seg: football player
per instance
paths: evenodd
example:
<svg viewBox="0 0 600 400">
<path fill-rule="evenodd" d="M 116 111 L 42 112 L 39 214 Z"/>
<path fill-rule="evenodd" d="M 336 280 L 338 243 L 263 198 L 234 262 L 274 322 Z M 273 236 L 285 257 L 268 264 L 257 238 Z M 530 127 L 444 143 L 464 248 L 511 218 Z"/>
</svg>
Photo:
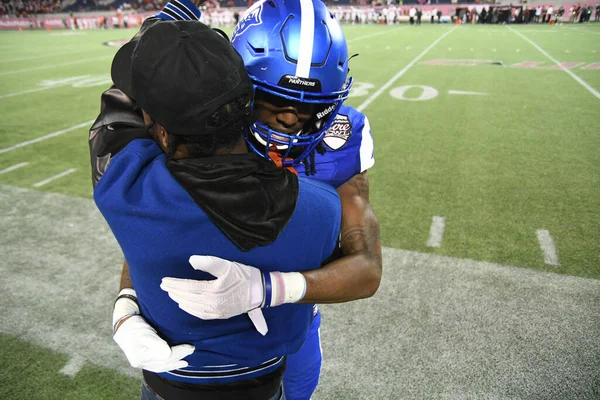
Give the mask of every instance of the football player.
<svg viewBox="0 0 600 400">
<path fill-rule="evenodd" d="M 373 141 L 368 120 L 365 115 L 341 102 L 348 94 L 349 84 L 344 85 L 348 60 L 347 46 L 339 24 L 319 0 L 272 0 L 256 2 L 243 16 L 235 29 L 232 42 L 242 57 L 255 88 L 254 112 L 258 120 L 247 133 L 248 146 L 261 156 L 274 158 L 284 166 L 296 168 L 298 172 L 328 183 L 336 187 L 342 201 L 341 257 L 321 268 L 302 272 L 306 286 L 302 303 L 337 303 L 368 297 L 374 294 L 380 284 L 382 265 L 379 226 L 369 202 L 369 189 L 367 170 L 374 164 Z M 284 381 L 287 399 L 308 399 L 317 385 L 322 359 L 319 336 L 320 315 L 315 306 L 315 315 L 311 329 L 301 350 L 288 357 Z M 166 278 L 162 286 L 188 313 L 207 319 L 212 317 L 204 313 L 202 306 L 219 307 L 221 296 L 217 283 L 214 292 L 196 292 L 194 282 Z M 113 117 L 104 118 L 92 129 L 102 129 L 109 122 L 117 128 L 120 122 L 133 120 L 132 111 L 125 117 L 124 107 L 114 107 Z M 252 267 L 212 258 L 204 263 L 225 263 L 226 267 L 248 271 Z M 234 313 L 240 314 L 252 310 L 248 304 L 236 304 Z M 168 16 L 173 19 L 186 19 L 190 16 L 184 12 L 172 13 Z M 129 287 L 126 263 L 123 270 L 122 289 Z M 180 4 L 191 7 L 187 0 L 168 3 L 164 11 Z M 145 355 L 148 363 L 154 362 L 150 346 Z M 135 366 L 145 368 L 143 360 Z M 240 289 L 248 283 L 239 281 Z M 232 305 L 228 304 L 230 314 Z"/>
</svg>

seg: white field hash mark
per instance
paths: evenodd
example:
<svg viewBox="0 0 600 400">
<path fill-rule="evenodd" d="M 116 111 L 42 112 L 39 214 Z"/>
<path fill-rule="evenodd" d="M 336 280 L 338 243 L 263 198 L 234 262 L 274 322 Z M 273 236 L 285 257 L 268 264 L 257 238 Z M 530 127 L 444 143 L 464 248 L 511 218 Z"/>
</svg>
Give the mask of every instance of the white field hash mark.
<svg viewBox="0 0 600 400">
<path fill-rule="evenodd" d="M 36 187 L 40 187 L 45 185 L 55 180 L 63 177 L 72 173 L 76 171 L 76 169 L 75 168 L 71 168 L 67 170 L 42 181 L 36 183 L 31 186 Z"/>
<path fill-rule="evenodd" d="M 25 166 L 29 164 L 29 162 L 22 162 L 9 167 L 2 170 L 0 170 L 0 175 L 13 171 L 17 169 Z"/>
<path fill-rule="evenodd" d="M 69 359 L 68 363 L 58 372 L 64 375 L 71 377 L 74 377 L 82 368 L 85 363 L 84 359 L 76 355 Z"/>
<path fill-rule="evenodd" d="M 438 43 L 444 38 L 456 29 L 456 25 L 455 27 L 449 30 L 442 35 L 437 39 L 415 58 L 406 66 L 389 80 L 380 88 L 372 95 L 356 108 L 360 113 L 367 107 L 378 97 L 385 91 L 397 80 L 403 75 L 415 64 L 424 56 Z"/>
<path fill-rule="evenodd" d="M 487 95 L 490 93 L 481 92 L 465 91 L 453 90 L 449 90 L 448 93 L 452 95 Z"/>
<path fill-rule="evenodd" d="M 556 250 L 555 245 L 551 236 L 548 230 L 537 230 L 536 232 L 539 244 L 544 256 L 544 262 L 549 265 L 557 266 L 560 265 L 558 259 Z"/>
<path fill-rule="evenodd" d="M 432 217 L 432 225 L 431 223 L 429 238 L 427 243 L 427 247 L 433 247 L 437 248 L 441 247 L 445 226 L 445 217 L 437 216 Z"/>
</svg>

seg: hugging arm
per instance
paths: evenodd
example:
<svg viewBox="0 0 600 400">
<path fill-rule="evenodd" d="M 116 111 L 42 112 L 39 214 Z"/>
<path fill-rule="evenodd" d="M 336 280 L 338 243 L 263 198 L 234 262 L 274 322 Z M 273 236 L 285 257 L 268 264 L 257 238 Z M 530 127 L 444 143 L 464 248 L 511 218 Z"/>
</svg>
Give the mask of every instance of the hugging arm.
<svg viewBox="0 0 600 400">
<path fill-rule="evenodd" d="M 306 293 L 301 303 L 340 303 L 372 296 L 378 289 L 382 273 L 382 259 L 379 224 L 369 201 L 369 183 L 366 171 L 356 175 L 338 189 L 342 206 L 341 243 L 342 257 L 318 269 L 301 272 L 307 281 Z"/>
</svg>

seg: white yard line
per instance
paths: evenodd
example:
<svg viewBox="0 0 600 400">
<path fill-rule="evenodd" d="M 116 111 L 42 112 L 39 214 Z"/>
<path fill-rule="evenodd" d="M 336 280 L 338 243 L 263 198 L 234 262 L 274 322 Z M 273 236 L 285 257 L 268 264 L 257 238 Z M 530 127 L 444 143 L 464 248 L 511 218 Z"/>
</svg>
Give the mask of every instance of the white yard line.
<svg viewBox="0 0 600 400">
<path fill-rule="evenodd" d="M 46 140 L 60 135 L 86 126 L 90 126 L 95 120 L 91 120 L 80 124 L 58 131 L 27 141 L 19 143 L 8 148 L 0 149 L 0 154 L 15 150 L 22 147 L 26 146 Z"/>
<path fill-rule="evenodd" d="M 549 265 L 557 266 L 560 265 L 558 259 L 556 249 L 552 238 L 548 230 L 537 230 L 536 233 L 540 247 L 543 253 L 544 257 L 544 262 Z"/>
<path fill-rule="evenodd" d="M 44 87 L 26 90 L 24 91 L 0 95 L 0 99 L 12 97 L 30 93 L 32 93 L 46 90 L 51 89 L 58 87 L 59 86 L 47 86 L 49 87 Z"/>
<path fill-rule="evenodd" d="M 348 40 L 347 39 L 347 43 L 351 43 L 357 41 L 367 38 L 381 35 L 386 34 L 388 34 L 401 28 L 403 27 L 397 27 L 392 29 L 379 32 L 377 32 L 361 36 Z"/>
<path fill-rule="evenodd" d="M 593 34 L 600 35 L 600 32 L 595 32 L 587 30 L 587 29 L 575 27 L 563 27 L 562 29 L 572 30 L 576 30 L 581 32 Z"/>
<path fill-rule="evenodd" d="M 64 375 L 71 377 L 74 377 L 81 370 L 85 363 L 85 359 L 76 355 L 69 359 L 66 365 L 58 372 Z"/>
<path fill-rule="evenodd" d="M 557 65 L 561 65 L 561 63 L 554 58 L 539 46 L 535 43 L 519 32 L 508 25 L 508 29 L 514 33 L 518 35 L 533 46 L 544 55 L 553 62 Z M 571 71 L 565 68 L 560 68 L 568 74 L 585 88 L 593 95 L 600 100 L 600 93 L 597 91 L 582 79 Z"/>
<path fill-rule="evenodd" d="M 437 248 L 441 247 L 445 226 L 445 217 L 437 216 L 432 217 L 432 225 L 431 223 L 429 238 L 427 244 L 428 247 L 433 247 Z"/>
<path fill-rule="evenodd" d="M 0 175 L 13 171 L 17 169 L 25 166 L 29 164 L 29 162 L 21 162 L 23 163 L 19 163 L 7 168 L 0 170 Z"/>
<path fill-rule="evenodd" d="M 367 107 L 378 97 L 386 90 L 398 79 L 403 75 L 415 64 L 425 55 L 438 43 L 449 34 L 454 31 L 457 27 L 456 26 L 445 33 L 437 39 L 421 53 L 406 66 L 394 76 L 372 95 L 368 98 L 361 104 L 356 109 L 361 112 Z"/>
<path fill-rule="evenodd" d="M 47 54 L 26 57 L 7 59 L 0 59 L 0 63 L 20 61 L 31 60 L 36 59 L 53 57 L 66 55 L 73 54 L 80 54 L 84 52 L 90 52 L 92 51 L 97 52 L 97 49 L 91 49 L 89 50 L 85 50 L 71 51 L 59 53 L 52 53 L 51 57 Z"/>
<path fill-rule="evenodd" d="M 36 183 L 32 185 L 32 186 L 37 188 L 45 185 L 53 181 L 68 175 L 76 171 L 76 169 L 74 168 L 70 168 L 70 169 L 39 182 Z"/>
<path fill-rule="evenodd" d="M 48 65 L 42 66 L 15 70 L 0 72 L 0 76 L 20 73 L 40 70 L 53 68 L 58 67 L 66 66 L 100 60 L 112 58 L 115 56 L 111 55 L 110 56 L 94 57 L 65 63 Z"/>
</svg>

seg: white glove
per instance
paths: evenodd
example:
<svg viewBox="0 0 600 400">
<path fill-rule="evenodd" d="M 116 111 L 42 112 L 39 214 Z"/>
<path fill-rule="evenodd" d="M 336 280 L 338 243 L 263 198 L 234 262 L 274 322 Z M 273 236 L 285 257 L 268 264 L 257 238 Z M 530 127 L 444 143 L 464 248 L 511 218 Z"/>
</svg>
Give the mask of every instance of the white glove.
<svg viewBox="0 0 600 400">
<path fill-rule="evenodd" d="M 204 271 L 214 276 L 216 280 L 192 280 L 167 277 L 163 279 L 160 287 L 167 292 L 172 299 L 177 302 L 180 308 L 192 315 L 205 320 L 230 318 L 244 313 L 248 313 L 257 330 L 264 336 L 268 330 L 263 316 L 260 307 L 271 307 L 286 303 L 292 303 L 302 300 L 306 291 L 306 281 L 303 275 L 298 272 L 283 273 L 279 272 L 263 273 L 257 268 L 211 256 L 203 256 L 195 255 L 190 257 L 189 261 L 194 269 Z"/>
<path fill-rule="evenodd" d="M 113 338 L 127 358 L 131 366 L 154 372 L 164 372 L 187 367 L 188 363 L 183 358 L 193 353 L 195 349 L 193 345 L 185 344 L 170 347 L 168 343 L 159 336 L 154 328 L 147 323 L 139 314 L 139 308 L 135 300 L 135 292 L 131 289 L 125 289 L 120 293 L 115 305 L 113 315 L 113 327 L 126 317 L 129 317 L 121 323 Z M 125 290 L 126 297 L 121 297 Z"/>
</svg>

